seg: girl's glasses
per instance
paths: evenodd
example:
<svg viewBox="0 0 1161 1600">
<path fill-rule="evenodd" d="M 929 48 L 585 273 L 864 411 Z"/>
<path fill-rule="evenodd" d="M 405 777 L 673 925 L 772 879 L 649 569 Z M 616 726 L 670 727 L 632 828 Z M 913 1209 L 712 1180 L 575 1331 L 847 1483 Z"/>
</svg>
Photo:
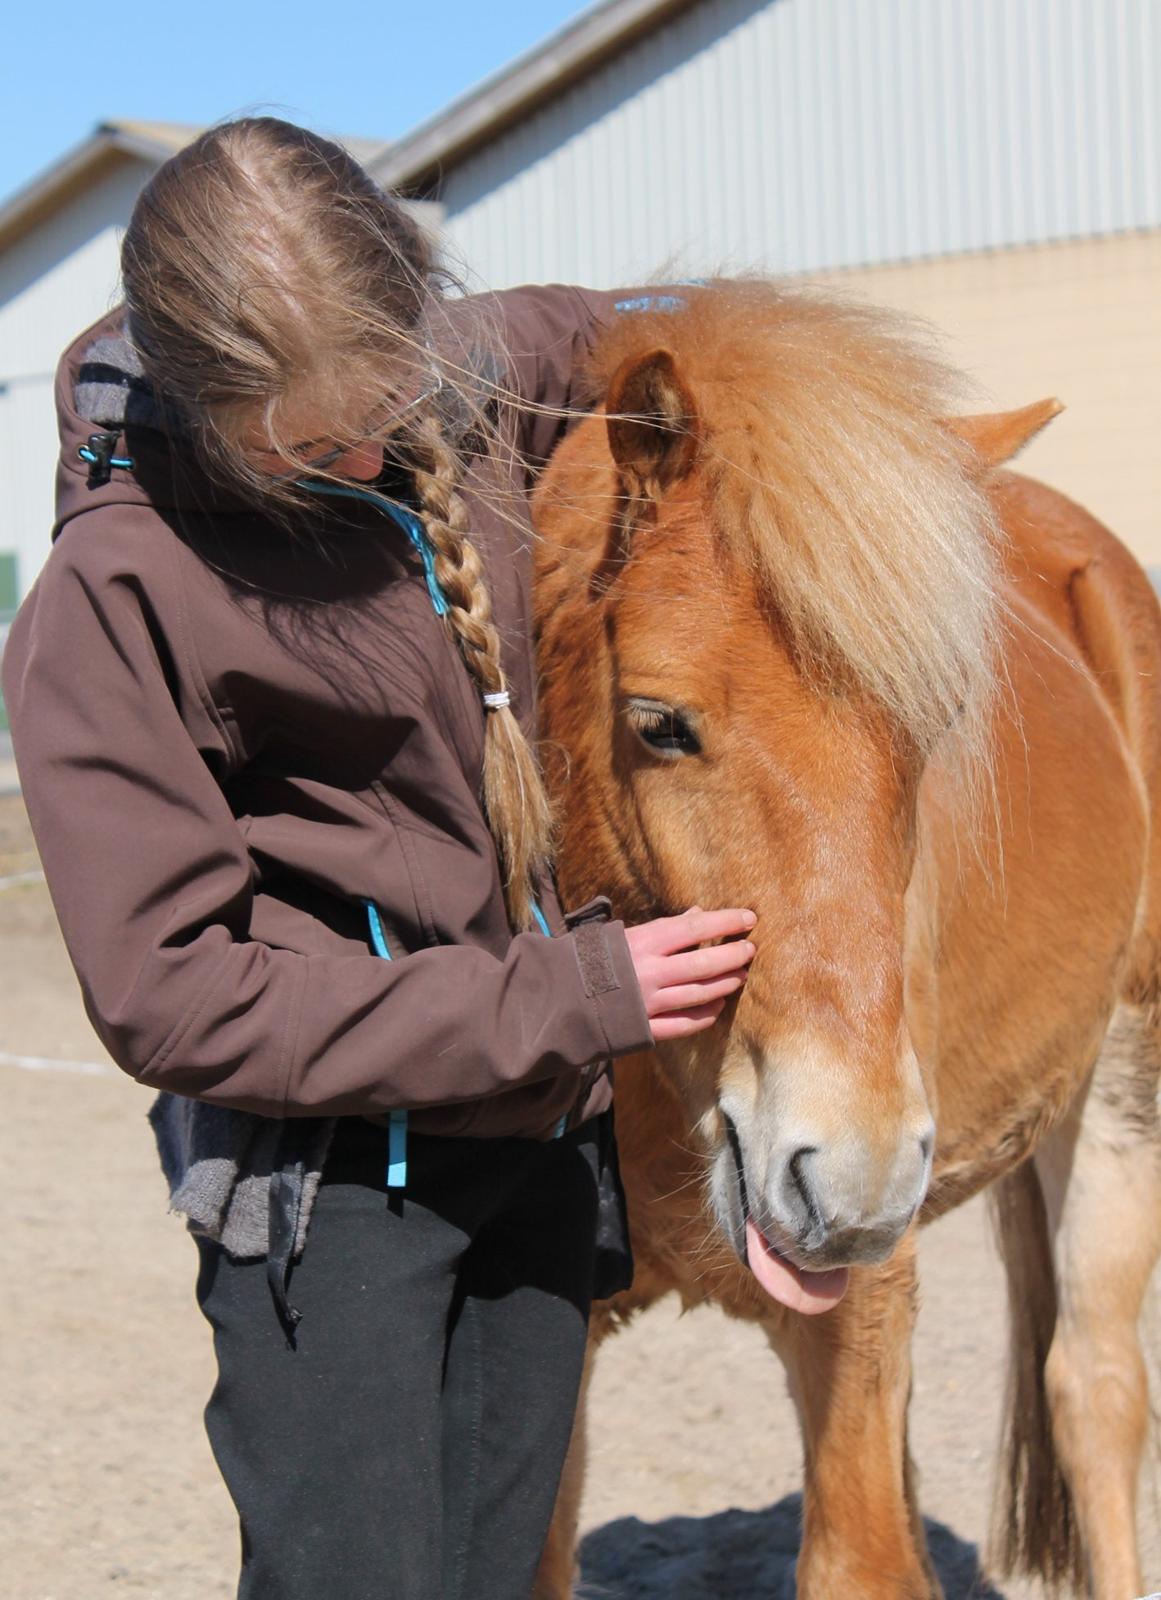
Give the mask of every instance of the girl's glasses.
<svg viewBox="0 0 1161 1600">
<path fill-rule="evenodd" d="M 398 432 L 408 418 L 423 404 L 437 395 L 443 389 L 443 379 L 438 371 L 431 371 L 424 386 L 401 404 L 397 395 L 386 402 L 361 435 L 352 442 L 335 446 L 322 453 L 303 460 L 302 468 L 312 472 L 325 471 L 345 455 L 367 444 L 386 442 Z M 297 456 L 312 449 L 313 443 L 293 445 L 292 453 Z"/>
<path fill-rule="evenodd" d="M 355 439 L 339 444 L 332 444 L 320 453 L 312 454 L 320 444 L 328 443 L 325 437 L 297 442 L 284 453 L 258 447 L 251 450 L 251 458 L 260 469 L 275 477 L 287 477 L 324 472 L 345 456 L 369 444 L 387 443 L 419 408 L 440 393 L 445 384 L 438 368 L 432 365 L 417 374 L 418 387 L 393 394 L 372 414 L 364 431 Z M 260 467 L 258 458 L 264 458 Z"/>
</svg>

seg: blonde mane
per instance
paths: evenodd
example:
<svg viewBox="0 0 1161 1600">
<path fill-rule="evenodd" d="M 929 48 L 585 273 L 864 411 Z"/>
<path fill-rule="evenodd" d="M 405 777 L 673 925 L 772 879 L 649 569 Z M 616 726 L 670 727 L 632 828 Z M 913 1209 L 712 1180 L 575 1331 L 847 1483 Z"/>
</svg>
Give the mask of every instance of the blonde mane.
<svg viewBox="0 0 1161 1600">
<path fill-rule="evenodd" d="M 1000 536 L 973 454 L 946 424 L 964 382 L 932 354 L 917 326 L 900 317 L 812 291 L 749 280 L 690 289 L 680 307 L 628 314 L 602 339 L 594 358 L 594 379 L 603 393 L 622 360 L 665 346 L 697 403 L 701 452 L 719 532 L 757 567 L 791 639 L 802 669 L 826 686 L 851 679 L 875 696 L 925 752 L 954 724 L 960 754 L 986 767 L 988 715 L 995 695 L 1000 615 Z"/>
</svg>

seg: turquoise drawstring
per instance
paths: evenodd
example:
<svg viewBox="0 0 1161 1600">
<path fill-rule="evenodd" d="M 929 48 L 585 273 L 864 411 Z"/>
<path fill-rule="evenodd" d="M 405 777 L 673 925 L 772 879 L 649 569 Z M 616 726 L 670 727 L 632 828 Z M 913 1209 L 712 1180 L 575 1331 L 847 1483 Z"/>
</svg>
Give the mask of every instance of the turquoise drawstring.
<svg viewBox="0 0 1161 1600">
<path fill-rule="evenodd" d="M 408 1114 L 406 1110 L 397 1110 L 389 1113 L 388 1158 L 386 1173 L 386 1188 L 401 1189 L 407 1185 L 407 1146 Z M 387 943 L 379 909 L 373 901 L 366 898 L 363 902 L 368 917 L 370 944 L 375 955 L 389 961 L 393 959 Z M 532 907 L 534 918 L 544 936 L 551 937 L 550 928 L 538 902 L 533 901 Z M 552 1137 L 559 1138 L 566 1132 L 567 1115 L 560 1118 Z"/>
<path fill-rule="evenodd" d="M 388 1160 L 386 1170 L 386 1188 L 391 1189 L 401 1189 L 407 1186 L 407 1136 L 408 1114 L 406 1110 L 396 1110 L 389 1113 Z M 376 956 L 389 961 L 393 959 L 387 943 L 378 907 L 371 900 L 365 900 L 364 904 L 368 915 L 371 946 Z"/>
<path fill-rule="evenodd" d="M 80 446 L 77 451 L 78 457 L 90 465 L 104 465 L 125 470 L 132 470 L 136 464 L 132 458 L 124 457 L 110 457 L 106 463 L 93 451 L 87 446 Z"/>
<path fill-rule="evenodd" d="M 448 605 L 435 573 L 433 552 L 421 520 L 413 513 L 380 495 L 351 486 L 300 480 L 299 486 L 313 493 L 359 500 L 373 505 L 390 516 L 403 530 L 422 560 L 429 597 L 436 615 L 442 618 L 448 612 Z M 407 1110 L 398 1110 L 390 1113 L 388 1159 L 386 1182 L 388 1188 L 403 1189 L 407 1182 Z M 386 960 L 392 960 L 378 906 L 366 898 L 363 903 L 368 915 L 370 942 L 375 955 Z M 551 937 L 551 930 L 538 902 L 532 901 L 532 912 L 540 932 L 546 937 Z M 560 1119 L 552 1137 L 559 1138 L 566 1132 L 567 1115 Z"/>
<path fill-rule="evenodd" d="M 387 944 L 379 910 L 373 901 L 365 900 L 364 904 L 368 914 L 371 942 L 374 953 L 382 959 L 393 960 Z"/>
<path fill-rule="evenodd" d="M 448 604 L 435 573 L 433 551 L 422 522 L 416 515 L 383 496 L 351 486 L 300 480 L 298 486 L 312 493 L 353 499 L 374 505 L 391 517 L 404 532 L 422 561 L 427 589 L 436 615 L 442 617 L 447 614 Z"/>
<path fill-rule="evenodd" d="M 534 900 L 531 905 L 534 918 L 542 934 L 546 937 L 551 937 L 551 932 L 548 923 L 538 902 Z M 567 1123 L 567 1113 L 559 1121 L 553 1133 L 553 1138 L 561 1138 L 566 1131 Z"/>
<path fill-rule="evenodd" d="M 386 1171 L 386 1188 L 405 1189 L 407 1182 L 407 1127 L 408 1115 L 406 1110 L 398 1110 L 391 1113 L 389 1120 L 388 1153 L 388 1161 Z"/>
</svg>

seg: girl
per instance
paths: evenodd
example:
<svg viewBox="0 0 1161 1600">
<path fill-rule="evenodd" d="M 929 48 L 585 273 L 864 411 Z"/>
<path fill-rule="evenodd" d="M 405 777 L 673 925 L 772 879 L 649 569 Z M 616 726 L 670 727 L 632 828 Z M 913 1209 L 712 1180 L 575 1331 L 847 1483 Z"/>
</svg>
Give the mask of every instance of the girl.
<svg viewBox="0 0 1161 1600">
<path fill-rule="evenodd" d="M 284 122 L 250 118 L 213 129 L 160 169 L 139 200 L 123 243 L 125 302 L 65 355 L 57 390 L 62 439 L 55 549 L 10 634 L 4 682 L 31 820 L 91 1019 L 116 1061 L 161 1094 L 151 1114 L 173 1200 L 199 1241 L 199 1301 L 213 1328 L 220 1376 L 206 1414 L 212 1444 L 242 1521 L 242 1596 L 498 1600 L 529 1595 L 570 1430 L 591 1295 L 627 1281 L 608 1117 L 608 1058 L 709 1026 L 745 977 L 752 913 L 698 911 L 625 930 L 601 901 L 563 917 L 551 884 L 549 814 L 530 741 L 535 732 L 526 491 L 579 397 L 577 370 L 616 298 L 561 288 L 446 299 L 425 237 L 339 147 Z"/>
</svg>

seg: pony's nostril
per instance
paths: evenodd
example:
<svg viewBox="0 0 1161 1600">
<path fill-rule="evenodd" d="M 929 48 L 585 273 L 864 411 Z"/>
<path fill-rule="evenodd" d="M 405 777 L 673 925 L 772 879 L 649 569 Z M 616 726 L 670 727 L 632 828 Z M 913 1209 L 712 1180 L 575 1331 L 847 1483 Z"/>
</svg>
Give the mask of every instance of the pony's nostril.
<svg viewBox="0 0 1161 1600">
<path fill-rule="evenodd" d="M 933 1155 L 935 1135 L 934 1128 L 930 1128 L 919 1140 L 920 1149 L 923 1161 L 926 1166 L 931 1160 Z"/>
<path fill-rule="evenodd" d="M 824 1226 L 824 1220 L 818 1206 L 810 1179 L 809 1168 L 811 1158 L 817 1154 L 817 1146 L 804 1146 L 797 1149 L 787 1161 L 787 1170 L 790 1184 L 804 1211 L 806 1219 L 811 1226 Z"/>
</svg>

